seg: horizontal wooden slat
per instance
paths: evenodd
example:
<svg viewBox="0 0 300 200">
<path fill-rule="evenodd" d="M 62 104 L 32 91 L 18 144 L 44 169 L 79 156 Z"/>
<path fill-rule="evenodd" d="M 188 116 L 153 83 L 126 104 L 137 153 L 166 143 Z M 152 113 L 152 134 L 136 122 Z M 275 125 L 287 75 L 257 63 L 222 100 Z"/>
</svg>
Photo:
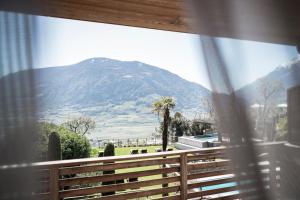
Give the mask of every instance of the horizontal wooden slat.
<svg viewBox="0 0 300 200">
<path fill-rule="evenodd" d="M 115 196 L 106 196 L 99 198 L 94 199 L 97 200 L 110 200 L 114 199 L 121 200 L 126 200 L 134 198 L 138 198 L 145 197 L 149 196 L 162 194 L 165 193 L 169 193 L 179 191 L 179 186 L 174 186 L 172 187 L 168 187 L 155 189 L 142 191 L 128 193 L 113 195 Z"/>
<path fill-rule="evenodd" d="M 214 153 L 208 153 L 196 155 L 188 156 L 188 161 L 192 161 L 201 160 L 209 159 L 220 158 L 224 158 L 225 156 L 226 155 L 222 152 L 216 152 Z"/>
<path fill-rule="evenodd" d="M 117 156 L 90 158 L 85 158 L 68 160 L 50 161 L 33 163 L 26 165 L 4 165 L 0 166 L 0 169 L 5 170 L 5 169 L 20 168 L 25 168 L 30 167 L 28 168 L 45 169 L 56 168 L 67 167 L 83 165 L 93 164 L 97 163 L 108 162 L 127 161 L 132 160 L 137 160 L 163 157 L 176 156 L 180 155 L 182 153 L 197 154 L 195 153 L 203 154 L 216 151 L 220 151 L 225 150 L 225 147 L 215 147 L 211 148 L 203 149 L 185 150 L 169 151 L 165 152 L 153 153 L 142 154 Z"/>
<path fill-rule="evenodd" d="M 68 160 L 54 161 L 42 162 L 34 163 L 30 166 L 43 167 L 41 168 L 61 167 L 65 167 L 83 165 L 105 162 L 111 162 L 124 161 L 146 159 L 164 157 L 174 156 L 178 155 L 182 153 L 196 154 L 196 153 L 200 154 L 211 153 L 215 151 L 220 151 L 225 150 L 225 147 L 215 147 L 211 148 L 203 149 L 185 150 L 169 151 L 165 152 L 153 153 L 142 154 L 117 156 L 112 156 L 97 158 L 92 158 L 76 159 Z"/>
<path fill-rule="evenodd" d="M 80 189 L 78 189 L 68 190 L 60 192 L 60 198 L 89 195 L 97 193 L 107 192 L 114 191 L 120 191 L 128 189 L 132 189 L 150 186 L 164 184 L 175 182 L 179 182 L 179 176 L 175 176 L 177 177 L 169 177 L 161 179 L 155 179 L 151 180 L 134 182 L 121 184 L 103 186 Z"/>
<path fill-rule="evenodd" d="M 188 198 L 194 198 L 201 197 L 209 195 L 218 194 L 224 193 L 226 192 L 237 191 L 238 188 L 235 186 L 231 186 L 233 187 L 227 187 L 216 189 L 215 189 L 204 191 L 189 193 L 188 196 Z"/>
<path fill-rule="evenodd" d="M 188 188 L 190 189 L 202 187 L 206 186 L 219 185 L 217 184 L 229 183 L 233 182 L 236 180 L 232 177 L 228 177 L 230 178 L 221 178 L 213 180 L 203 181 L 199 182 L 195 182 L 191 184 L 188 184 Z"/>
<path fill-rule="evenodd" d="M 60 186 L 69 186 L 81 184 L 86 184 L 100 182 L 104 182 L 117 180 L 131 178 L 136 178 L 140 177 L 149 176 L 166 173 L 171 173 L 180 171 L 178 167 L 171 167 L 169 168 L 165 168 L 157 169 L 142 171 L 132 172 L 116 174 L 110 174 L 97 176 L 85 177 L 81 177 L 66 179 L 60 180 Z"/>
<path fill-rule="evenodd" d="M 36 183 L 34 183 L 35 189 L 37 191 L 42 192 L 40 191 L 45 192 L 49 192 L 49 181 L 40 181 Z"/>
<path fill-rule="evenodd" d="M 232 170 L 224 169 L 220 170 L 216 170 L 207 172 L 193 173 L 188 175 L 188 180 L 196 179 L 201 178 L 210 177 L 224 175 L 228 174 L 232 174 L 233 172 Z"/>
<path fill-rule="evenodd" d="M 210 200 L 235 200 L 240 199 L 240 195 L 238 194 L 231 194 L 229 195 L 222 195 L 218 197 L 211 197 Z"/>
<path fill-rule="evenodd" d="M 50 172 L 49 169 L 41 169 L 43 170 L 39 170 L 33 175 L 35 175 L 37 179 L 42 180 L 49 180 L 49 176 Z"/>
<path fill-rule="evenodd" d="M 99 171 L 112 170 L 128 168 L 142 167 L 147 166 L 159 165 L 166 164 L 172 164 L 177 163 L 179 162 L 179 158 L 162 158 L 153 160 L 137 161 L 131 162 L 115 163 L 103 165 L 96 165 L 86 166 L 74 167 L 64 168 L 60 169 L 60 175 L 74 174 L 92 172 Z"/>
<path fill-rule="evenodd" d="M 50 197 L 49 193 L 37 193 L 39 194 L 34 194 L 33 193 L 32 198 L 29 199 L 43 200 L 49 200 L 50 198 Z"/>
<path fill-rule="evenodd" d="M 204 162 L 188 164 L 188 169 L 189 171 L 193 170 L 202 169 L 212 168 L 228 166 L 229 164 L 229 160 L 221 160 L 223 161 L 218 161 Z"/>
<path fill-rule="evenodd" d="M 172 196 L 167 196 L 160 198 L 155 198 L 155 200 L 180 200 L 181 198 L 181 196 L 179 195 L 174 195 Z"/>
</svg>

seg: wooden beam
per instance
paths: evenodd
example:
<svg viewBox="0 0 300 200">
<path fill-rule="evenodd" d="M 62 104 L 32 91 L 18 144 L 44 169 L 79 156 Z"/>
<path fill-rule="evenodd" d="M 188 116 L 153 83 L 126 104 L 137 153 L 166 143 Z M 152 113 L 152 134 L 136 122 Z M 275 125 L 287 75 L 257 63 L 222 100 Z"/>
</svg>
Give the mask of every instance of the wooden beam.
<svg viewBox="0 0 300 200">
<path fill-rule="evenodd" d="M 37 15 L 56 17 L 104 23 L 146 28 L 189 33 L 195 33 L 217 37 L 224 37 L 237 39 L 286 44 L 293 45 L 300 45 L 300 31 L 299 27 L 300 21 L 299 8 L 300 10 L 300 1 L 294 0 L 275 1 L 273 0 L 253 0 L 249 1 L 243 0 L 190 0 L 186 1 L 182 0 L 83 0 L 2 0 L 0 3 L 0 10 L 19 12 Z"/>
<path fill-rule="evenodd" d="M 94 176 L 80 177 L 65 179 L 60 180 L 60 186 L 62 187 L 66 186 L 70 186 L 82 184 L 87 184 L 103 182 L 119 180 L 121 179 L 136 178 L 147 176 L 160 175 L 158 174 L 171 173 L 177 172 L 179 171 L 178 167 L 171 167 L 169 168 L 162 168 L 150 170 L 142 171 L 137 171 L 124 173 L 116 174 L 110 174 Z"/>
<path fill-rule="evenodd" d="M 225 37 L 238 39 L 259 41 L 263 42 L 278 43 L 293 45 L 299 44 L 300 35 L 300 31 L 299 27 L 300 23 L 300 16 L 299 12 L 300 6 L 300 1 L 294 0 L 275 1 L 273 0 L 253 0 L 249 1 L 245 0 L 205 0 L 199 1 L 195 0 L 191 0 L 194 9 L 195 9 L 197 16 L 197 24 L 194 31 L 206 35 L 218 37 Z"/>
<path fill-rule="evenodd" d="M 76 167 L 72 167 L 64 168 L 60 169 L 60 175 L 75 174 L 81 173 L 85 173 L 99 171 L 112 170 L 123 169 L 141 167 L 158 165 L 179 163 L 179 158 L 161 158 L 153 160 L 136 161 L 130 162 L 114 163 L 103 165 L 93 165 L 87 166 L 85 165 Z"/>
<path fill-rule="evenodd" d="M 83 188 L 79 188 L 68 190 L 61 191 L 59 195 L 60 197 L 61 198 L 90 195 L 97 193 L 109 192 L 114 191 L 114 192 L 127 190 L 130 189 L 134 189 L 139 188 L 152 186 L 156 185 L 163 184 L 178 182 L 180 178 L 177 176 L 175 177 L 170 177 L 158 179 L 154 179 L 142 181 L 132 182 L 126 183 L 101 186 Z"/>
<path fill-rule="evenodd" d="M 181 0 L 149 0 L 103 0 L 99 1 L 95 0 L 30 0 L 25 1 L 19 0 L 5 0 L 0 3 L 0 9 L 2 10 L 22 12 L 36 15 L 56 17 L 89 21 L 113 24 L 147 28 L 183 32 L 189 32 L 186 16 L 184 14 L 184 7 L 183 9 L 184 2 Z"/>
<path fill-rule="evenodd" d="M 56 168 L 54 168 L 50 170 L 50 174 L 49 177 L 50 175 L 49 187 L 50 199 L 55 200 L 59 200 L 59 176 L 58 169 Z"/>
<path fill-rule="evenodd" d="M 183 153 L 180 158 L 180 192 L 181 200 L 185 200 L 187 199 L 188 183 L 187 185 L 188 177 L 188 169 L 187 167 L 188 163 L 187 154 Z"/>
</svg>

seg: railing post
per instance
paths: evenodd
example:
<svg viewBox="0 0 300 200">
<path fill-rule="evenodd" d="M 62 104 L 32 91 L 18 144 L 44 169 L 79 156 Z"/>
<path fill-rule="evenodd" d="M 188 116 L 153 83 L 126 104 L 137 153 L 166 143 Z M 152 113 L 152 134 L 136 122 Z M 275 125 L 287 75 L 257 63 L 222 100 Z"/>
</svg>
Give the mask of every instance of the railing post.
<svg viewBox="0 0 300 200">
<path fill-rule="evenodd" d="M 53 200 L 59 200 L 59 172 L 58 168 L 54 167 L 55 168 L 50 168 L 49 186 L 49 191 L 50 199 Z"/>
<path fill-rule="evenodd" d="M 180 158 L 180 192 L 181 200 L 187 200 L 187 195 L 188 185 L 187 183 L 188 179 L 187 174 L 188 176 L 187 161 L 187 154 L 185 153 L 181 153 Z"/>
</svg>

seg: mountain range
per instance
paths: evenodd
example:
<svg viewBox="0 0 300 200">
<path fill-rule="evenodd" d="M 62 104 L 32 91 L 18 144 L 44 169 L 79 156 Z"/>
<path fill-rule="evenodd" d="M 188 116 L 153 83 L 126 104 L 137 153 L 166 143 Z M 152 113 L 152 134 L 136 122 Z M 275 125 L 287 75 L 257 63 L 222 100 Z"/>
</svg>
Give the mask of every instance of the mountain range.
<svg viewBox="0 0 300 200">
<path fill-rule="evenodd" d="M 157 115 L 151 112 L 151 104 L 162 96 L 173 96 L 176 100 L 176 111 L 188 113 L 192 113 L 198 109 L 202 97 L 209 95 L 210 91 L 202 86 L 198 84 L 188 81 L 166 70 L 137 61 L 122 61 L 105 58 L 92 58 L 73 65 L 57 67 L 41 68 L 19 72 L 5 76 L 0 80 L 0 84 L 4 82 L 10 82 L 13 80 L 19 80 L 29 74 L 34 76 L 34 81 L 35 93 L 34 97 L 38 110 L 38 116 L 41 121 L 49 121 L 57 123 L 61 123 L 78 115 L 85 115 L 90 116 L 96 120 L 97 128 L 92 135 L 95 137 L 126 137 L 140 135 L 150 135 L 158 124 Z M 32 98 L 24 91 L 17 94 L 15 98 L 21 101 L 25 98 Z"/>
<path fill-rule="evenodd" d="M 30 75 L 34 76 L 34 95 L 26 90 L 21 91 L 14 96 L 17 102 L 34 98 L 38 109 L 37 113 L 40 121 L 48 121 L 56 123 L 61 123 L 76 116 L 85 115 L 92 117 L 96 122 L 96 129 L 92 132 L 91 137 L 112 138 L 145 137 L 151 135 L 158 123 L 157 115 L 151 112 L 151 108 L 152 102 L 158 99 L 162 96 L 173 96 L 176 100 L 176 107 L 175 111 L 183 112 L 185 116 L 192 118 L 196 112 L 201 110 L 200 106 L 201 98 L 210 96 L 210 91 L 201 85 L 186 80 L 166 70 L 137 61 L 122 61 L 105 58 L 91 58 L 76 64 L 66 66 L 43 68 L 21 71 L 5 76 L 0 79 L 0 86 L 6 83 L 11 83 Z M 260 80 L 265 79 L 272 81 L 282 81 L 284 88 L 274 98 L 277 104 L 286 102 L 286 89 L 300 83 L 299 79 L 300 75 L 300 59 L 296 58 L 288 64 L 277 68 L 265 76 L 238 90 L 237 93 L 247 97 L 246 99 L 249 104 L 255 104 L 260 97 L 258 90 Z"/>
<path fill-rule="evenodd" d="M 247 85 L 243 87 L 237 91 L 237 94 L 244 97 L 248 104 L 253 104 L 258 103 L 261 99 L 261 94 L 259 91 L 260 83 L 265 80 L 271 83 L 278 82 L 282 83 L 282 89 L 272 96 L 272 99 L 274 103 L 279 104 L 286 103 L 287 101 L 287 90 L 290 88 L 300 84 L 300 57 L 295 58 L 289 62 L 276 68 L 272 71 L 263 77 L 260 78 L 250 84 Z"/>
<path fill-rule="evenodd" d="M 37 101 L 45 103 L 45 106 L 53 106 L 56 108 L 62 106 L 88 107 L 97 105 L 110 104 L 117 105 L 132 101 L 136 102 L 136 105 L 143 104 L 147 106 L 151 106 L 152 101 L 159 96 L 171 96 L 175 98 L 177 102 L 177 107 L 182 108 L 192 108 L 198 105 L 200 97 L 210 94 L 207 89 L 198 84 L 190 82 L 166 70 L 161 69 L 157 67 L 135 61 L 130 62 L 114 60 L 105 58 L 92 58 L 70 66 L 60 67 L 43 68 L 34 70 L 34 75 L 36 78 Z"/>
</svg>

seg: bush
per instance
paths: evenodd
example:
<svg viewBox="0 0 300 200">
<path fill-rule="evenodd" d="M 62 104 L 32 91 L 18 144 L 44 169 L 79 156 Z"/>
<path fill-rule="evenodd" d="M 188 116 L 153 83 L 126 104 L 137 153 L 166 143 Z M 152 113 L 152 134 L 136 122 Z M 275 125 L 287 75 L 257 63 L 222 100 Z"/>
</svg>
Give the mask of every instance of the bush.
<svg viewBox="0 0 300 200">
<path fill-rule="evenodd" d="M 55 132 L 51 132 L 49 136 L 48 149 L 48 155 L 47 157 L 49 161 L 57 160 L 61 160 L 62 156 L 61 149 L 61 142 L 59 134 Z"/>
<path fill-rule="evenodd" d="M 62 154 L 62 158 L 65 159 L 69 159 L 86 158 L 90 157 L 91 147 L 89 142 L 88 139 L 84 136 L 79 135 L 71 132 L 72 133 L 62 133 L 60 134 L 61 138 L 62 148 L 63 149 Z"/>
<path fill-rule="evenodd" d="M 104 152 L 104 156 L 115 156 L 115 147 L 112 143 L 108 143 L 105 147 Z"/>
<path fill-rule="evenodd" d="M 115 156 L 115 148 L 114 144 L 110 143 L 108 143 L 105 147 L 104 152 L 104 156 Z M 116 184 L 116 181 L 110 181 L 106 182 L 102 182 L 102 185 L 107 185 Z M 116 194 L 115 193 L 113 190 L 112 192 L 108 192 L 102 193 L 102 196 L 112 195 Z M 108 171 L 103 171 L 103 174 L 114 174 L 115 172 L 115 170 L 112 170 Z M 121 180 L 118 180 L 118 182 L 121 182 Z"/>
<path fill-rule="evenodd" d="M 35 161 L 42 161 L 47 160 L 46 156 L 48 151 L 48 136 L 53 132 L 55 132 L 59 134 L 61 143 L 61 147 L 62 159 L 68 159 L 85 158 L 90 157 L 91 147 L 89 142 L 87 138 L 78 134 L 72 132 L 61 126 L 55 124 L 44 122 L 38 124 L 38 137 L 37 141 L 35 145 L 36 150 Z"/>
<path fill-rule="evenodd" d="M 277 124 L 277 132 L 275 136 L 275 140 L 277 141 L 281 141 L 288 140 L 288 124 L 287 117 L 286 117 L 279 119 L 279 120 Z"/>
</svg>

